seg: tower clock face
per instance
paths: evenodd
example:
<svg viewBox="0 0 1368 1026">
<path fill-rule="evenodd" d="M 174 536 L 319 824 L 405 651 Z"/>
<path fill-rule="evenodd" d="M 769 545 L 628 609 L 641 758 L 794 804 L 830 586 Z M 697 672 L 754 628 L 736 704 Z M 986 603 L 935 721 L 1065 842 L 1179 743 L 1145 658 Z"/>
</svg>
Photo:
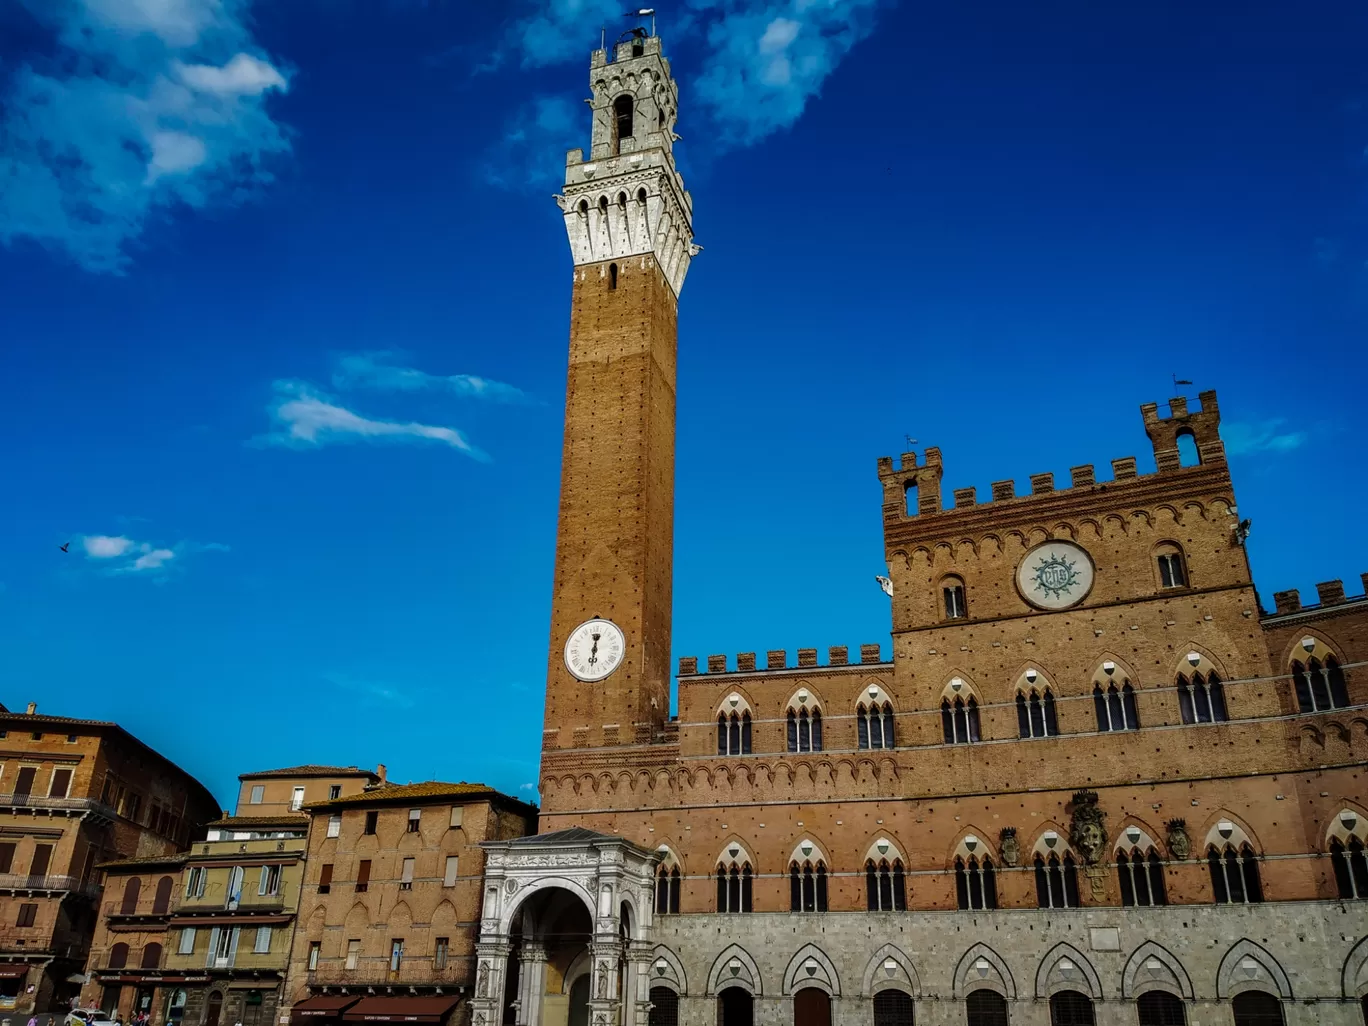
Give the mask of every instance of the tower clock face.
<svg viewBox="0 0 1368 1026">
<path fill-rule="evenodd" d="M 620 627 L 608 620 L 596 618 L 582 623 L 572 631 L 565 644 L 564 659 L 568 669 L 579 681 L 592 682 L 604 679 L 616 670 L 625 657 L 625 639 Z"/>
</svg>

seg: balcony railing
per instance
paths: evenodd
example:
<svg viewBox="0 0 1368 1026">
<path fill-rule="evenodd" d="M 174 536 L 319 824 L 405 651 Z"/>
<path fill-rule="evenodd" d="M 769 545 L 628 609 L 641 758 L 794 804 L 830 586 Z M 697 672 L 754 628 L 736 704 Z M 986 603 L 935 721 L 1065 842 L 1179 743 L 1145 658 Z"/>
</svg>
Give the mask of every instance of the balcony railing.
<svg viewBox="0 0 1368 1026">
<path fill-rule="evenodd" d="M 473 956 L 450 955 L 444 968 L 434 968 L 431 958 L 415 958 L 402 960 L 398 971 L 391 971 L 388 959 L 360 964 L 354 969 L 345 968 L 344 963 L 324 964 L 308 972 L 308 985 L 313 986 L 369 986 L 392 985 L 415 986 L 421 985 L 440 986 L 468 985 L 472 978 Z"/>
<path fill-rule="evenodd" d="M 23 807 L 39 809 L 62 810 L 81 812 L 86 811 L 95 812 L 112 819 L 117 815 L 112 808 L 92 799 L 57 797 L 35 794 L 0 793 L 0 807 Z"/>
<path fill-rule="evenodd" d="M 102 911 L 105 916 L 168 916 L 174 913 L 174 907 L 169 903 L 163 908 L 156 907 L 153 901 L 139 901 L 132 910 L 126 910 L 122 900 L 104 901 Z"/>
<path fill-rule="evenodd" d="M 9 890 L 65 892 L 92 896 L 99 892 L 99 886 L 91 882 L 83 882 L 79 877 L 19 874 L 0 874 L 0 891 Z"/>
</svg>

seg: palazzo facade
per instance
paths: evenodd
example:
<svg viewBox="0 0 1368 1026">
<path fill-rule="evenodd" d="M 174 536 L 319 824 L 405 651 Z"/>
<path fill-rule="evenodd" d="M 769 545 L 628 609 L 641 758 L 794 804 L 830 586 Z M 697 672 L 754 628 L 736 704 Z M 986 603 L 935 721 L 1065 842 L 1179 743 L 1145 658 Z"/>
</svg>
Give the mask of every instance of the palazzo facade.
<svg viewBox="0 0 1368 1026">
<path fill-rule="evenodd" d="M 677 716 L 669 715 L 677 309 L 694 246 L 691 201 L 671 155 L 679 95 L 657 37 L 634 32 L 590 60 L 592 148 L 569 152 L 561 206 L 574 259 L 566 420 L 542 756 L 540 835 L 488 843 L 471 1013 L 474 1026 L 687 1026 L 964 1024 L 979 1026 L 1364 1024 L 1368 979 L 1368 812 L 1362 779 L 1368 751 L 1368 600 L 1328 581 L 1310 605 L 1283 591 L 1266 612 L 1255 589 L 1213 392 L 1140 407 L 1155 471 L 1119 457 L 1105 476 L 1079 465 L 1063 483 L 1042 472 L 1020 496 L 1012 480 L 945 493 L 939 449 L 877 460 L 877 508 L 884 530 L 891 643 L 680 659 Z"/>
</svg>

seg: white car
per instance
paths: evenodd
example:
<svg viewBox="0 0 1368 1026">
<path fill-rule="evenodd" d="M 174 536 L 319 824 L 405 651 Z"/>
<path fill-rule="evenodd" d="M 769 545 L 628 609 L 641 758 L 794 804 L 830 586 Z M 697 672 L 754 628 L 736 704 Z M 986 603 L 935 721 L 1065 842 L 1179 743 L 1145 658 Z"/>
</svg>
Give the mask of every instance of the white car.
<svg viewBox="0 0 1368 1026">
<path fill-rule="evenodd" d="M 91 1008 L 84 1009 L 74 1009 L 67 1014 L 63 1021 L 63 1026 L 91 1026 L 95 1021 L 106 1022 L 110 1019 L 102 1010 Z"/>
</svg>

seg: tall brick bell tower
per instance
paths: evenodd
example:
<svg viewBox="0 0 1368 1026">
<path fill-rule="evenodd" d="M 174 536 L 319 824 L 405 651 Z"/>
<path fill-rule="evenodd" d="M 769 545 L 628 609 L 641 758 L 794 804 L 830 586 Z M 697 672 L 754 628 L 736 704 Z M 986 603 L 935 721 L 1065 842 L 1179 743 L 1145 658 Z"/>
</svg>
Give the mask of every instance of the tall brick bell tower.
<svg viewBox="0 0 1368 1026">
<path fill-rule="evenodd" d="M 574 263 L 564 441 L 543 745 L 543 773 L 582 761 L 584 748 L 605 749 L 647 741 L 668 717 L 671 626 L 677 299 L 692 257 L 691 201 L 672 155 L 678 93 L 658 38 L 636 29 L 610 49 L 593 52 L 590 69 L 592 137 L 589 159 L 578 148 L 567 153 L 564 194 L 559 197 Z"/>
</svg>

